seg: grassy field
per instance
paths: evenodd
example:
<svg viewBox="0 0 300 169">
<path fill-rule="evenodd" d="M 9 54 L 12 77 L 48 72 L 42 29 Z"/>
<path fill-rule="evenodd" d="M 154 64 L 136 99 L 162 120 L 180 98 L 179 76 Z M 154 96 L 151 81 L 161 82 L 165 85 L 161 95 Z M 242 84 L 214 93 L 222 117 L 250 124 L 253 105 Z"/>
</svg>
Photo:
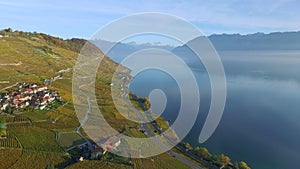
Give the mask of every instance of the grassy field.
<svg viewBox="0 0 300 169">
<path fill-rule="evenodd" d="M 86 161 L 78 162 L 66 168 L 69 169 L 131 169 L 132 167 L 130 166 L 119 164 L 108 162 L 92 160 L 93 161 Z"/>
<path fill-rule="evenodd" d="M 13 168 L 12 166 L 16 163 L 17 163 L 20 158 L 21 158 L 22 154 L 22 150 L 20 149 L 13 149 L 8 148 L 4 149 L 1 149 L 0 152 L 0 159 L 1 163 L 0 164 L 0 168 L 3 169 Z"/>
<path fill-rule="evenodd" d="M 0 118 L 0 137 L 7 135 L 6 134 L 6 120 L 4 118 Z"/>
<path fill-rule="evenodd" d="M 143 159 L 133 159 L 133 164 L 134 168 L 138 168 L 157 169 L 189 169 L 190 167 L 182 163 L 173 157 L 169 155 L 164 153 L 165 154 L 160 154 L 160 155 L 149 158 Z"/>
<path fill-rule="evenodd" d="M 9 133 L 11 133 L 15 135 L 19 140 L 23 148 L 23 149 L 27 150 L 36 151 L 57 152 L 63 153 L 63 150 L 56 141 L 55 139 L 56 137 L 55 132 L 45 129 L 34 126 L 20 126 L 22 127 L 14 128 L 9 128 Z"/>
<path fill-rule="evenodd" d="M 71 147 L 85 143 L 85 140 L 79 135 L 75 132 L 58 132 L 57 135 L 57 141 L 63 148 L 67 149 Z"/>
<path fill-rule="evenodd" d="M 0 139 L 0 147 L 7 148 L 20 148 L 21 150 L 21 145 L 18 141 L 16 137 L 12 135 L 7 135 L 5 139 Z"/>
<path fill-rule="evenodd" d="M 28 112 L 26 113 L 20 115 L 20 116 L 29 118 L 30 120 L 35 121 L 45 120 L 49 118 L 49 117 L 45 115 L 45 113 Z"/>
<path fill-rule="evenodd" d="M 68 163 L 68 159 L 71 159 L 65 153 L 61 153 L 45 152 L 39 152 L 23 151 L 22 155 L 19 157 L 17 161 L 13 164 L 11 168 L 24 168 L 37 169 L 41 169 L 46 168 L 47 165 L 52 164 L 56 167 L 61 168 L 62 168 L 63 165 Z"/>
</svg>

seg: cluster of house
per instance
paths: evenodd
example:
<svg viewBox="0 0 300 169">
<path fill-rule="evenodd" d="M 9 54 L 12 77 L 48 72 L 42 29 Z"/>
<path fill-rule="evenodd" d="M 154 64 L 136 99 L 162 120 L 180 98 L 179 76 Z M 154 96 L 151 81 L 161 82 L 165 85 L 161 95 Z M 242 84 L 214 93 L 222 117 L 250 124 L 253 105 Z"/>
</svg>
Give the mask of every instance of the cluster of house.
<svg viewBox="0 0 300 169">
<path fill-rule="evenodd" d="M 9 109 L 13 110 L 17 110 L 25 108 L 29 106 L 31 106 L 37 109 L 43 110 L 44 109 L 52 102 L 56 100 L 57 100 L 61 101 L 61 97 L 60 97 L 58 92 L 56 91 L 50 90 L 47 85 L 42 85 L 40 86 L 34 83 L 18 83 L 19 89 L 10 93 L 4 94 L 0 97 L 0 109 L 1 111 L 5 111 Z"/>
<path fill-rule="evenodd" d="M 113 137 L 110 137 L 104 142 L 99 146 L 96 144 L 88 144 L 82 145 L 79 147 L 81 150 L 81 155 L 78 161 L 88 160 L 89 159 L 91 160 L 98 159 L 107 152 L 111 152 L 118 149 L 116 148 L 121 144 L 121 140 L 117 137 L 115 136 L 111 136 Z"/>
<path fill-rule="evenodd" d="M 113 136 L 109 138 L 104 142 L 106 143 L 101 144 L 102 149 L 103 147 L 104 153 L 108 151 L 108 152 L 112 152 L 112 151 L 117 149 L 117 147 L 121 144 L 121 140 L 116 136 Z"/>
<path fill-rule="evenodd" d="M 84 144 L 86 145 L 82 145 L 79 147 L 81 150 L 80 157 L 79 155 L 78 161 L 89 160 L 93 160 L 100 159 L 103 154 L 103 149 L 96 144 Z"/>
</svg>

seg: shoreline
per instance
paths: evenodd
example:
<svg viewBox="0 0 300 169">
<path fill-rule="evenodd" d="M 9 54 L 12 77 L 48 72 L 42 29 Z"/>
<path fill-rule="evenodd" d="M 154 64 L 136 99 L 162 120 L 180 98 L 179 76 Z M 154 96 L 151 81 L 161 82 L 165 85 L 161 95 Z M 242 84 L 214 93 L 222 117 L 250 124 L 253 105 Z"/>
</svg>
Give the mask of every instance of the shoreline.
<svg viewBox="0 0 300 169">
<path fill-rule="evenodd" d="M 150 104 L 150 111 L 146 110 L 144 110 L 144 106 L 140 106 L 143 110 L 145 112 L 150 112 L 151 116 L 153 115 L 158 116 L 155 120 L 152 120 L 155 122 L 158 118 L 163 119 L 164 124 L 165 123 L 175 136 L 176 138 L 176 143 L 173 147 L 172 149 L 174 148 L 180 152 L 184 156 L 193 160 L 210 168 L 214 169 L 228 167 L 234 169 L 240 167 L 238 168 L 245 169 L 250 169 L 250 167 L 243 161 L 234 161 L 229 158 L 231 157 L 225 156 L 221 151 L 221 155 L 212 154 L 207 150 L 208 149 L 199 145 L 199 144 L 192 146 L 191 145 L 193 141 L 189 141 L 180 140 L 179 139 L 174 129 L 172 129 L 172 126 L 169 121 L 165 117 L 155 114 L 155 112 L 152 112 L 150 99 L 147 97 L 141 98 L 149 100 Z M 204 150 L 207 151 L 208 156 L 206 157 L 201 157 L 198 155 L 198 149 Z M 131 91 L 129 88 L 130 83 L 133 78 L 129 78 L 128 81 L 124 82 L 125 86 L 130 93 Z M 160 135 L 165 135 L 160 130 Z M 223 160 L 222 159 L 226 161 L 224 162 L 219 162 Z M 215 159 L 219 159 L 217 158 L 221 159 L 220 161 Z M 140 98 L 142 97 L 136 96 Z M 188 145 L 187 147 L 184 145 Z M 152 121 L 151 124 L 153 125 Z"/>
</svg>

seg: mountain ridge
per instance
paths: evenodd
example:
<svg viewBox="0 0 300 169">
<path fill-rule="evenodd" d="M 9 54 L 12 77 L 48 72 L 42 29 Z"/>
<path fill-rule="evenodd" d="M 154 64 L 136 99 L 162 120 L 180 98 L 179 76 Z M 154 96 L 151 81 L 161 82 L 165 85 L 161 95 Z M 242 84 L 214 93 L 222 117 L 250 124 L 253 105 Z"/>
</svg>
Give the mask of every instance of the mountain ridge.
<svg viewBox="0 0 300 169">
<path fill-rule="evenodd" d="M 274 32 L 266 34 L 260 32 L 252 34 L 243 35 L 239 34 L 214 34 L 207 37 L 198 37 L 180 46 L 174 47 L 166 45 L 145 44 L 128 43 L 118 42 L 111 42 L 102 40 L 90 41 L 100 48 L 106 49 L 111 48 L 107 54 L 110 58 L 119 63 L 127 56 L 139 50 L 150 48 L 157 48 L 165 50 L 172 52 L 176 54 L 185 54 L 193 52 L 187 50 L 187 44 L 196 43 L 200 44 L 201 38 L 208 38 L 217 51 L 237 51 L 244 50 L 248 51 L 263 50 L 300 50 L 300 31 L 294 31 L 292 32 Z"/>
</svg>

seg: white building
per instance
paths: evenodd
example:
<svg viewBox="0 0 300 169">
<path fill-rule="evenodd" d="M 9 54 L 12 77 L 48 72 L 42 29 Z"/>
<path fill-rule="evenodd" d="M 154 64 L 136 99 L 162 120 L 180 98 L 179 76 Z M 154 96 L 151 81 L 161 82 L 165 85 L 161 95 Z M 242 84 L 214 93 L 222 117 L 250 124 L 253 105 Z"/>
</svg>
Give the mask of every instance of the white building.
<svg viewBox="0 0 300 169">
<path fill-rule="evenodd" d="M 40 106 L 39 109 L 41 110 L 45 109 L 46 105 L 42 105 L 44 106 Z"/>
<path fill-rule="evenodd" d="M 3 111 L 7 109 L 5 108 L 7 108 L 9 104 L 7 103 L 6 103 L 2 105 L 1 110 Z"/>
</svg>

